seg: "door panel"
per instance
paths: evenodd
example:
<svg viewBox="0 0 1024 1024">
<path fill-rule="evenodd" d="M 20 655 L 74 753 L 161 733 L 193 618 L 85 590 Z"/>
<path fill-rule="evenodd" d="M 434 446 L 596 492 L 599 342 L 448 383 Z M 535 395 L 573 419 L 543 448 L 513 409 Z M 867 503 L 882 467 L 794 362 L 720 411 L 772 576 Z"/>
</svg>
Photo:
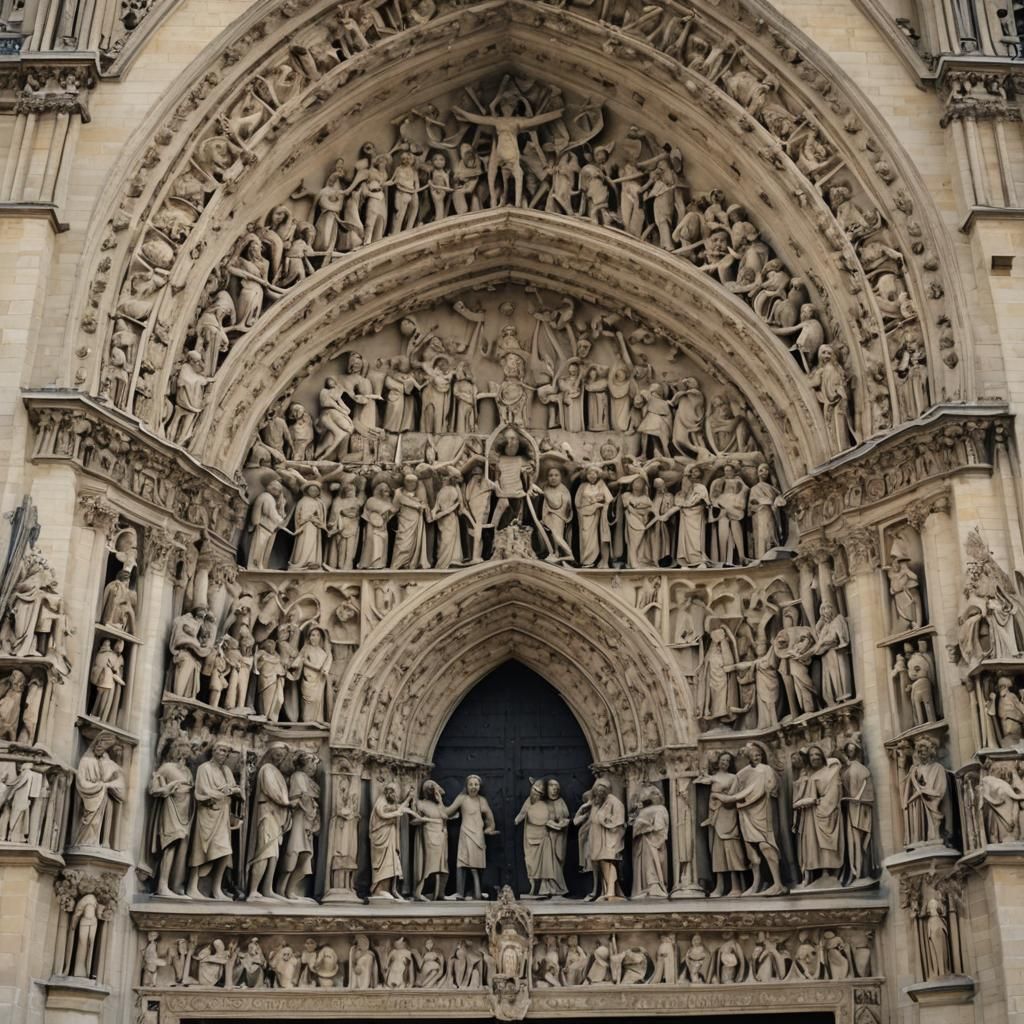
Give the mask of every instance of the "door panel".
<svg viewBox="0 0 1024 1024">
<path fill-rule="evenodd" d="M 508 662 L 479 683 L 455 711 L 442 734 L 434 754 L 434 778 L 444 787 L 447 803 L 461 791 L 467 774 L 480 774 L 484 793 L 493 810 L 500 835 L 488 839 L 488 866 L 483 876 L 484 887 L 492 899 L 503 884 L 510 884 L 518 895 L 529 891 L 522 849 L 522 829 L 512 822 L 529 793 L 529 778 L 558 778 L 571 814 L 578 808 L 592 778 L 589 768 L 592 756 L 578 722 L 558 693 L 540 676 L 516 662 Z M 570 827 L 565 880 L 572 896 L 583 896 L 590 890 L 590 877 L 579 873 L 575 827 Z M 450 826 L 451 891 L 453 891 L 458 829 L 457 821 Z"/>
</svg>

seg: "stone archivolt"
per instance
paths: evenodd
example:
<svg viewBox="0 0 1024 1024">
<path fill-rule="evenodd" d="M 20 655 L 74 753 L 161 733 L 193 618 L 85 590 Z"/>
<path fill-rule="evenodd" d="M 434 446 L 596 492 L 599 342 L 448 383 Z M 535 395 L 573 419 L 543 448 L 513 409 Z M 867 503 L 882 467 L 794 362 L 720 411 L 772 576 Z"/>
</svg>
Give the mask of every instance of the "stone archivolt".
<svg viewBox="0 0 1024 1024">
<path fill-rule="evenodd" d="M 842 272 L 836 277 L 828 247 L 816 240 L 817 228 L 801 232 L 801 239 L 786 244 L 786 262 L 808 282 L 823 304 L 819 313 L 830 342 L 839 343 L 838 331 L 844 339 L 839 347 L 853 362 L 848 369 L 864 378 L 859 416 L 865 426 L 861 433 L 871 433 L 885 422 L 882 406 L 873 407 L 867 398 L 872 358 L 889 384 L 890 414 L 903 418 L 895 393 L 893 371 L 903 376 L 913 367 L 923 368 L 922 353 L 914 355 L 920 341 L 901 341 L 891 332 L 885 339 L 886 353 L 878 347 L 890 324 L 898 324 L 900 337 L 908 331 L 924 334 L 936 397 L 962 395 L 961 384 L 950 385 L 947 374 L 958 378 L 961 371 L 942 366 L 943 355 L 951 366 L 956 360 L 950 347 L 959 329 L 935 331 L 931 315 L 916 323 L 911 308 L 922 311 L 948 290 L 948 285 L 935 280 L 926 285 L 921 276 L 938 262 L 915 217 L 915 204 L 907 190 L 915 191 L 911 182 L 895 192 L 895 206 L 907 222 L 900 227 L 893 219 L 892 230 L 909 233 L 905 240 L 876 233 L 876 227 L 889 222 L 888 214 L 878 212 L 879 202 L 858 198 L 860 188 L 878 189 L 861 181 L 852 197 L 842 193 L 836 172 L 845 161 L 847 171 L 858 169 L 862 156 L 851 149 L 841 136 L 829 136 L 829 126 L 837 116 L 828 104 L 845 114 L 845 129 L 856 135 L 864 131 L 857 113 L 836 95 L 836 87 L 811 72 L 804 59 L 789 51 L 782 61 L 768 51 L 748 58 L 746 67 L 736 61 L 733 42 L 722 32 L 735 31 L 736 27 L 710 22 L 693 27 L 685 11 L 665 8 L 656 22 L 639 21 L 631 34 L 613 28 L 605 29 L 608 54 L 622 66 L 615 39 L 630 39 L 628 57 L 637 65 L 646 45 L 644 31 L 654 43 L 671 47 L 669 40 L 676 37 L 671 26 L 678 25 L 683 65 L 675 64 L 688 83 L 692 79 L 692 90 L 678 93 L 677 99 L 689 104 L 694 96 L 712 105 L 720 126 L 725 111 L 737 114 L 739 138 L 771 140 L 770 129 L 782 134 L 782 141 L 759 147 L 769 163 L 781 159 L 786 174 L 803 183 L 803 187 L 792 186 L 803 201 L 815 203 L 825 236 L 834 235 L 837 254 L 852 261 L 852 290 L 857 297 L 853 307 L 839 297 L 847 289 Z M 252 165 L 257 153 L 273 142 L 289 141 L 280 114 L 319 95 L 310 138 L 332 139 L 330 120 L 322 118 L 332 105 L 323 101 L 327 80 L 344 77 L 373 58 L 379 46 L 384 53 L 404 37 L 385 26 L 354 28 L 342 25 L 326 32 L 321 28 L 308 28 L 309 38 L 296 37 L 287 62 L 280 64 L 280 46 L 275 47 L 275 66 L 279 74 L 288 68 L 289 93 L 294 86 L 295 95 L 282 102 L 272 83 L 281 84 L 268 69 L 234 67 L 231 77 L 236 93 L 214 81 L 209 96 L 223 115 L 213 136 L 196 135 L 196 151 L 189 156 L 192 178 L 200 181 L 195 190 L 199 208 L 205 207 L 208 194 L 216 201 L 202 213 L 204 222 L 225 215 L 214 212 L 222 202 L 250 204 L 257 182 L 251 173 L 239 174 Z M 163 295 L 185 285 L 188 299 L 174 303 L 178 311 L 203 304 L 194 290 L 198 277 L 222 255 L 181 244 L 181 254 L 196 253 L 198 262 L 186 273 L 175 251 L 191 229 L 189 217 L 181 218 L 191 200 L 181 203 L 173 226 L 165 222 L 170 211 L 164 199 L 161 227 L 138 225 L 142 233 L 134 232 L 137 248 L 128 266 L 121 262 L 127 284 L 114 303 L 127 302 L 134 314 L 113 325 L 119 337 L 110 352 L 131 350 L 135 363 L 129 366 L 115 358 L 119 373 L 129 374 L 124 400 L 137 385 L 140 371 L 147 359 L 154 372 L 142 375 L 151 378 L 156 395 L 162 394 L 180 356 L 160 357 L 158 348 L 168 342 L 181 352 L 180 312 L 164 311 Z M 568 24 L 579 29 L 575 42 L 586 39 L 593 23 L 576 13 L 555 12 L 540 8 L 536 14 L 557 30 Z M 741 193 L 734 198 L 765 216 L 788 205 L 785 190 L 779 190 L 774 204 Z M 313 170 L 310 156 L 297 156 L 289 173 L 296 183 L 308 167 L 307 181 L 316 182 L 326 172 Z M 642 63 L 650 83 L 673 65 L 673 57 L 658 57 L 652 49 L 651 60 Z M 443 28 L 453 16 L 441 13 L 436 22 L 409 32 L 410 43 Z M 804 271 L 802 261 L 791 254 L 800 250 L 819 253 L 814 270 Z M 836 208 L 831 212 L 822 200 L 812 200 L 818 177 Z M 656 143 L 663 132 L 645 116 L 635 118 Z M 782 246 L 783 232 L 763 222 L 761 234 Z M 339 38 L 353 38 L 352 50 L 364 50 L 360 37 L 366 38 L 365 52 L 349 56 Z M 819 109 L 810 123 L 801 126 L 798 112 L 810 108 Z M 405 82 L 423 92 L 429 78 L 419 74 Z M 739 17 L 740 31 L 747 37 L 750 14 L 741 9 Z M 766 38 L 748 37 L 755 53 L 772 37 L 770 30 Z M 529 44 L 518 47 L 517 61 L 530 61 Z M 170 189 L 170 180 L 179 180 L 186 167 L 180 163 L 163 188 Z M 511 7 L 506 14 L 514 23 L 525 8 Z M 851 331 L 848 326 L 863 321 L 866 325 L 866 335 Z M 289 144 L 283 147 L 294 153 L 305 154 L 305 146 Z M 791 230 L 808 220 L 803 213 L 789 223 Z M 152 164 L 161 165 L 159 146 L 154 150 Z M 353 102 L 361 85 L 358 76 L 353 83 Z M 882 311 L 887 302 L 895 303 L 891 315 Z M 118 249 L 117 230 L 110 237 L 111 246 Z M 459 16 L 473 20 L 478 13 L 471 10 Z M 568 75 L 567 82 L 584 69 L 575 67 Z M 919 252 L 920 270 L 909 254 Z M 206 110 L 208 124 L 216 118 L 212 110 Z M 900 285 L 903 265 L 909 277 Z M 97 306 L 114 311 L 97 297 Z M 724 90 L 720 93 L 712 91 L 712 81 Z M 175 133 L 169 130 L 164 137 L 168 144 Z M 108 372 L 103 378 L 110 386 L 113 379 Z M 447 138 L 453 125 L 446 125 L 443 132 Z M 488 12 L 491 25 L 496 24 L 493 12 Z M 156 348 L 148 343 L 151 334 L 156 340 Z M 460 59 L 451 50 L 448 61 Z M 852 237 L 852 242 L 842 240 L 844 232 Z M 144 182 L 139 189 L 152 195 Z M 779 90 L 778 101 L 773 95 L 773 87 Z M 132 222 L 121 214 L 116 220 Z M 887 369 L 894 359 L 896 370 Z M 96 322 L 89 318 L 87 329 Z M 146 380 L 144 391 L 152 386 Z M 793 152 L 786 156 L 786 145 Z M 899 295 L 906 290 L 906 301 Z"/>
<path fill-rule="evenodd" d="M 122 872 L 135 863 L 148 891 L 136 900 L 143 1019 L 177 1020 L 205 1013 L 323 1014 L 332 987 L 369 1013 L 550 1014 L 807 1006 L 859 1024 L 884 1020 L 874 936 L 889 905 L 873 895 L 884 869 L 897 878 L 924 985 L 973 990 L 959 926 L 964 880 L 950 865 L 1010 855 L 1021 841 L 1024 600 L 979 537 L 971 540 L 965 605 L 956 629 L 934 615 L 951 576 L 926 579 L 924 549 L 966 470 L 998 474 L 1009 434 L 1002 405 L 955 406 L 974 394 L 958 284 L 929 198 L 867 106 L 760 2 L 592 10 L 513 0 L 455 6 L 399 2 L 383 10 L 299 2 L 253 12 L 216 60 L 168 100 L 152 140 L 124 166 L 93 250 L 76 328 L 96 337 L 74 372 L 91 397 L 56 391 L 28 395 L 37 464 L 69 463 L 88 484 L 81 516 L 103 539 L 105 572 L 82 666 L 67 663 L 58 583 L 30 551 L 0 601 L 0 841 L 53 868 L 64 853 L 55 977 L 85 987 L 103 984 Z M 443 726 L 476 682 L 510 659 L 547 678 L 573 712 L 589 745 L 596 781 L 580 806 L 568 808 L 556 779 L 532 780 L 520 816 L 531 893 L 563 893 L 566 836 L 590 859 L 595 907 L 552 902 L 444 909 L 450 871 L 459 900 L 482 869 L 494 824 L 477 776 L 447 798 L 430 773 Z M 38 699 L 55 675 L 80 681 L 77 763 L 69 770 L 48 754 Z M 935 655 L 953 632 L 977 728 L 977 759 L 950 775 L 952 706 Z M 888 702 L 890 735 L 863 737 L 865 703 Z M 159 732 L 147 751 L 130 729 L 159 706 Z M 883 600 L 881 633 L 866 609 L 869 579 Z M 458 864 L 439 852 L 459 814 Z M 164 622 L 167 652 L 142 651 Z M 375 908 L 334 911 L 369 894 Z"/>
</svg>

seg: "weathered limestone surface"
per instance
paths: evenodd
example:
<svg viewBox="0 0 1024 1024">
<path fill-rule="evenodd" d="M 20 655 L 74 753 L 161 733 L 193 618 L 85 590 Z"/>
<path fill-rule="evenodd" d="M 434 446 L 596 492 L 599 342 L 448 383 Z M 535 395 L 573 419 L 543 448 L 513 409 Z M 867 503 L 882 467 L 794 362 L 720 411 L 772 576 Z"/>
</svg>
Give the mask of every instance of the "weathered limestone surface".
<svg viewBox="0 0 1024 1024">
<path fill-rule="evenodd" d="M 1023 1022 L 1020 866 L 1024 842 L 1024 560 L 1020 444 L 1024 144 L 1020 24 L 982 0 L 732 0 L 702 5 L 481 0 L 335 4 L 326 0 L 34 0 L 0 4 L 0 608 L 0 1018 L 20 1024 L 165 1024 L 222 1016 L 296 1020 L 328 1015 L 498 1018 L 828 1011 L 842 1024 Z M 447 723 L 479 681 L 511 660 L 545 679 L 573 714 L 589 750 L 586 793 L 550 774 L 500 794 L 468 764 L 457 788 L 439 783 L 435 755 Z M 523 887 L 495 884 L 501 816 L 508 810 Z"/>
</svg>

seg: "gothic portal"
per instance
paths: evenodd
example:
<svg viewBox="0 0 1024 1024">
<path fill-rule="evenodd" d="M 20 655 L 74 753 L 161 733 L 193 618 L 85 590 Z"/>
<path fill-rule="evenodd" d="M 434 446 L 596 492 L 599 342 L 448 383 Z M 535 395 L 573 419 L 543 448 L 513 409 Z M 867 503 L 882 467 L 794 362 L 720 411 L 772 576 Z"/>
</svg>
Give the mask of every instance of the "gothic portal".
<svg viewBox="0 0 1024 1024">
<path fill-rule="evenodd" d="M 0 578 L 0 1019 L 17 1024 L 181 1024 L 186 1021 L 663 1019 L 908 1024 L 1024 1024 L 1018 991 L 1024 830 L 1024 543 L 1018 422 L 1024 145 L 1019 4 L 968 0 L 343 0 L 0 0 L 0 448 L 5 560 Z"/>
</svg>

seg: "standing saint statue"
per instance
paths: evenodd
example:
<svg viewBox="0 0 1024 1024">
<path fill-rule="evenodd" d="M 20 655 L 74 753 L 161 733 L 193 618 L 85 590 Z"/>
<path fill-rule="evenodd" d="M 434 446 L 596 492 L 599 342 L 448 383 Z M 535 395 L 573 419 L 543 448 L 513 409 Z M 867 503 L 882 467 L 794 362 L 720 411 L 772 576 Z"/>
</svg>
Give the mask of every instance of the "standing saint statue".
<svg viewBox="0 0 1024 1024">
<path fill-rule="evenodd" d="M 310 483 L 303 488 L 303 496 L 296 504 L 293 512 L 294 530 L 294 541 L 288 567 L 291 570 L 322 569 L 324 565 L 323 542 L 326 523 L 324 503 L 321 497 L 321 489 L 318 484 Z"/>
<path fill-rule="evenodd" d="M 633 879 L 632 898 L 668 899 L 668 842 L 670 819 L 660 788 L 652 785 L 644 788 L 640 796 L 640 805 L 633 818 Z"/>
<path fill-rule="evenodd" d="M 718 798 L 722 803 L 736 806 L 740 827 L 753 875 L 753 882 L 743 895 L 781 895 L 785 890 L 782 882 L 779 849 L 775 833 L 772 801 L 778 794 L 778 780 L 774 769 L 768 764 L 765 751 L 759 744 L 749 743 L 742 749 L 749 762 L 737 775 L 735 792 L 727 794 L 722 792 Z M 767 889 L 761 891 L 762 877 L 761 862 L 767 862 L 772 882 Z"/>
<path fill-rule="evenodd" d="M 282 842 L 291 823 L 293 804 L 299 802 L 290 796 L 287 782 L 281 769 L 288 754 L 288 749 L 283 743 L 269 747 L 257 774 L 254 795 L 254 849 L 249 859 L 250 873 L 248 900 L 255 900 L 280 898 L 274 887 L 274 879 Z"/>
<path fill-rule="evenodd" d="M 288 792 L 292 807 L 291 822 L 285 843 L 281 862 L 283 895 L 288 899 L 305 899 L 303 889 L 306 878 L 313 874 L 313 859 L 315 838 L 320 830 L 320 787 L 316 780 L 320 765 L 319 757 L 306 751 L 298 751 L 294 759 L 295 765 L 288 781 Z"/>
<path fill-rule="evenodd" d="M 838 884 L 838 874 L 843 864 L 843 834 L 841 814 L 842 783 L 840 761 L 836 758 L 827 758 L 821 746 L 813 745 L 808 748 L 806 756 L 809 770 L 803 795 L 798 799 L 794 793 L 793 810 L 803 810 L 800 821 L 800 865 L 805 879 L 808 884 L 817 876 L 827 883 Z"/>
<path fill-rule="evenodd" d="M 592 789 L 589 840 L 591 861 L 597 866 L 601 877 L 600 901 L 624 899 L 619 883 L 618 864 L 621 859 L 624 845 L 626 818 L 625 808 L 621 800 L 612 792 L 610 781 L 599 777 Z"/>
<path fill-rule="evenodd" d="M 218 743 L 213 746 L 210 760 L 199 766 L 196 773 L 194 795 L 196 809 L 189 860 L 190 873 L 187 895 L 194 899 L 205 899 L 199 888 L 199 878 L 208 874 L 212 875 L 211 899 L 220 900 L 227 899 L 222 887 L 223 878 L 226 868 L 232 864 L 231 821 L 231 799 L 241 796 L 241 791 L 227 762 L 232 749 L 225 743 Z"/>
<path fill-rule="evenodd" d="M 873 783 L 870 771 L 864 763 L 863 745 L 858 733 L 848 739 L 843 748 L 848 763 L 843 773 L 843 801 L 845 812 L 846 861 L 850 883 L 867 876 L 870 869 L 871 840 L 873 829 L 873 814 L 875 799 Z"/>
<path fill-rule="evenodd" d="M 524 857 L 530 885 L 529 896 L 543 898 L 564 895 L 567 891 L 564 880 L 563 866 L 557 859 L 555 847 L 556 830 L 549 827 L 552 821 L 552 808 L 547 799 L 546 783 L 543 779 L 532 780 L 529 796 L 514 820 L 515 825 L 524 824 Z"/>
<path fill-rule="evenodd" d="M 81 805 L 81 812 L 73 842 L 74 846 L 111 847 L 116 805 L 123 803 L 125 792 L 125 779 L 120 765 L 109 754 L 119 744 L 116 736 L 108 732 L 101 732 L 93 740 L 80 760 L 75 777 L 75 786 Z"/>
<path fill-rule="evenodd" d="M 192 800 L 193 778 L 187 762 L 191 754 L 191 743 L 180 738 L 169 745 L 162 764 L 155 771 L 149 783 L 148 792 L 158 803 L 155 813 L 151 849 L 159 858 L 155 895 L 173 898 L 181 895 L 176 889 L 184 881 L 185 859 L 192 820 Z"/>
<path fill-rule="evenodd" d="M 350 893 L 354 891 L 355 873 L 358 867 L 358 827 L 360 816 L 358 780 L 343 776 L 338 781 L 338 797 L 334 807 L 331 870 L 331 888 Z"/>
<path fill-rule="evenodd" d="M 428 879 L 434 878 L 434 901 L 443 898 L 449 872 L 447 820 L 444 804 L 444 791 L 436 781 L 427 778 L 422 784 L 420 797 L 414 805 L 419 817 L 416 843 L 414 900 L 429 901 L 423 890 Z"/>
<path fill-rule="evenodd" d="M 299 718 L 303 722 L 322 723 L 326 722 L 326 702 L 328 681 L 333 663 L 333 656 L 324 630 L 316 625 L 309 632 L 299 653 L 296 666 L 300 673 L 300 683 L 299 692 L 301 703 Z"/>
<path fill-rule="evenodd" d="M 947 811 L 949 792 L 948 776 L 942 764 L 937 761 L 937 745 L 932 738 L 925 736 L 918 739 L 914 746 L 914 762 L 905 776 L 903 786 L 902 801 L 906 816 L 908 832 L 906 839 L 908 844 L 943 842 L 949 830 Z"/>
<path fill-rule="evenodd" d="M 481 793 L 482 781 L 476 774 L 466 777 L 465 788 L 445 810 L 446 816 L 450 818 L 457 816 L 461 818 L 457 854 L 457 892 L 453 898 L 466 899 L 466 873 L 472 878 L 474 897 L 478 900 L 485 898 L 481 888 L 480 872 L 486 867 L 486 835 L 497 835 L 494 816 L 487 800 Z"/>
<path fill-rule="evenodd" d="M 401 862 L 400 829 L 401 818 L 406 815 L 415 820 L 421 820 L 421 816 L 412 808 L 413 792 L 400 802 L 397 783 L 392 781 L 385 784 L 372 809 L 369 822 L 371 859 L 371 899 L 403 900 L 398 891 L 398 884 L 404 876 Z"/>
<path fill-rule="evenodd" d="M 924 622 L 923 604 L 921 599 L 919 578 L 912 566 L 912 555 L 910 545 L 904 534 L 900 533 L 894 539 L 890 549 L 890 565 L 886 567 L 895 630 L 901 632 L 920 628 Z"/>
<path fill-rule="evenodd" d="M 723 803 L 721 795 L 735 792 L 737 777 L 732 753 L 724 751 L 712 758 L 706 773 L 695 780 L 697 784 L 710 786 L 710 794 L 708 815 L 701 824 L 708 829 L 712 871 L 716 877 L 716 885 L 710 896 L 715 897 L 729 896 L 734 897 L 742 894 L 742 875 L 748 866 L 736 808 L 731 804 Z M 731 881 L 731 887 L 726 894 L 726 882 Z"/>
</svg>

